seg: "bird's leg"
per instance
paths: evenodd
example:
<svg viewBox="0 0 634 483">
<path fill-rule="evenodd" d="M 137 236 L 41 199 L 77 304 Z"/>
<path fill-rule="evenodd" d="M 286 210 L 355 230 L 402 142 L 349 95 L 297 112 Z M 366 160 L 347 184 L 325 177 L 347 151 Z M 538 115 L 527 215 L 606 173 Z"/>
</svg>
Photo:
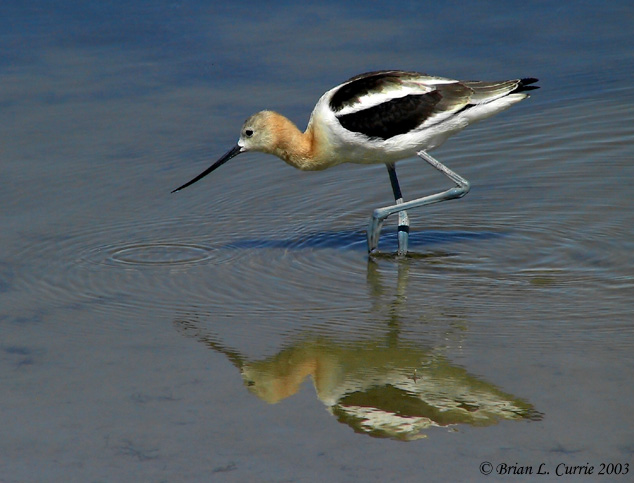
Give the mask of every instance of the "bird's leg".
<svg viewBox="0 0 634 483">
<path fill-rule="evenodd" d="M 457 186 L 446 191 L 406 202 L 402 202 L 395 205 L 374 209 L 367 232 L 368 247 L 368 251 L 371 252 L 377 248 L 380 229 L 383 222 L 389 215 L 412 208 L 463 197 L 469 192 L 470 188 L 469 182 L 451 170 L 424 151 L 419 151 L 417 155 L 455 182 Z"/>
<path fill-rule="evenodd" d="M 402 256 L 406 255 L 408 248 L 409 224 L 409 219 L 406 211 L 405 210 L 397 212 L 399 216 L 398 223 L 398 255 Z M 403 203 L 403 199 L 394 164 L 392 163 L 386 163 L 386 165 L 390 179 L 395 201 L 397 205 Z"/>
<path fill-rule="evenodd" d="M 398 212 L 399 216 L 398 225 L 398 255 L 402 256 L 406 255 L 408 248 L 409 224 L 409 219 L 406 211 L 402 210 Z M 381 227 L 385 218 L 380 219 L 372 218 L 367 232 L 369 253 L 377 247 L 380 234 Z M 394 163 L 386 163 L 386 164 L 396 204 L 399 205 L 404 202 L 396 172 Z"/>
</svg>

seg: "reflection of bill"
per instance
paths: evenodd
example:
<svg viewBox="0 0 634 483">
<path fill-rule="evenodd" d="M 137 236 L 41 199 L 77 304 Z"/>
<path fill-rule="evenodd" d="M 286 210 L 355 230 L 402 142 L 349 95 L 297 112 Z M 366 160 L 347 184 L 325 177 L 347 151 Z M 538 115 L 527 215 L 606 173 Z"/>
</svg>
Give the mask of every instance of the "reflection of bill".
<svg viewBox="0 0 634 483">
<path fill-rule="evenodd" d="M 475 426 L 488 426 L 504 419 L 538 419 L 542 416 L 529 404 L 471 375 L 462 368 L 452 365 L 442 356 L 406 343 L 391 346 L 368 342 L 343 343 L 324 338 L 315 338 L 303 341 L 283 350 L 273 357 L 258 361 L 247 361 L 235 351 L 226 348 L 212 338 L 205 336 L 193 328 L 190 322 L 181 321 L 177 324 L 181 330 L 227 356 L 241 371 L 245 384 L 252 393 L 268 403 L 276 403 L 296 393 L 308 375 L 312 378 L 318 397 L 339 421 L 347 424 L 355 430 L 372 436 L 408 440 L 426 437 L 420 432 L 428 427 L 467 424 Z"/>
</svg>

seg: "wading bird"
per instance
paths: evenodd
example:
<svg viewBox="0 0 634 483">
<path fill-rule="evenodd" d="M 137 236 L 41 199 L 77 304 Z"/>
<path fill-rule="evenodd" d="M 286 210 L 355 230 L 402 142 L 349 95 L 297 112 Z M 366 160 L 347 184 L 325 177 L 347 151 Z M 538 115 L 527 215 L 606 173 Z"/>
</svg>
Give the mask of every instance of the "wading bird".
<svg viewBox="0 0 634 483">
<path fill-rule="evenodd" d="M 261 111 L 248 118 L 242 127 L 237 144 L 201 174 L 173 191 L 178 191 L 196 182 L 239 154 L 250 151 L 258 151 L 275 155 L 293 167 L 303 170 L 321 170 L 346 162 L 360 164 L 384 163 L 387 167 L 396 204 L 374 210 L 367 232 L 368 252 L 373 252 L 377 247 L 382 223 L 390 214 L 399 213 L 398 234 L 398 253 L 403 256 L 407 251 L 409 223 L 406 209 L 463 197 L 470 189 L 469 182 L 429 155 L 427 151 L 437 148 L 449 137 L 475 122 L 493 115 L 528 97 L 527 91 L 539 88 L 533 85 L 538 79 L 528 78 L 494 82 L 478 81 L 460 81 L 413 72 L 391 70 L 366 73 L 356 76 L 326 92 L 317 102 L 304 134 L 286 117 L 272 111 Z M 395 161 L 418 156 L 451 179 L 457 186 L 446 191 L 404 203 L 395 169 Z"/>
</svg>

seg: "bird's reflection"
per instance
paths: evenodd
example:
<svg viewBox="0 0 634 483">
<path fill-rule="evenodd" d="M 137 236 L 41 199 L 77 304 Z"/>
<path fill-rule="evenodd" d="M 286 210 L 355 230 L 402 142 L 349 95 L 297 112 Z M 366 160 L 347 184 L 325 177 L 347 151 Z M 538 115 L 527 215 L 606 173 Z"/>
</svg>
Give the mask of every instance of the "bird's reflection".
<svg viewBox="0 0 634 483">
<path fill-rule="evenodd" d="M 297 393 L 306 378 L 311 377 L 318 397 L 332 415 L 358 432 L 377 437 L 410 440 L 427 437 L 423 430 L 432 427 L 447 427 L 465 424 L 476 426 L 488 426 L 503 420 L 540 419 L 541 415 L 528 403 L 471 374 L 448 360 L 439 348 L 421 347 L 418 343 L 400 339 L 399 305 L 405 300 L 409 265 L 407 260 L 400 260 L 398 270 L 398 280 L 395 295 L 388 305 L 387 332 L 375 340 L 347 341 L 338 339 L 336 334 L 306 336 L 293 342 L 272 356 L 258 360 L 251 360 L 237 350 L 226 346 L 193 317 L 178 320 L 175 324 L 180 332 L 205 344 L 213 350 L 223 354 L 239 369 L 248 390 L 267 403 L 274 404 Z M 369 289 L 376 295 L 384 292 L 376 263 L 370 262 L 368 276 Z"/>
</svg>

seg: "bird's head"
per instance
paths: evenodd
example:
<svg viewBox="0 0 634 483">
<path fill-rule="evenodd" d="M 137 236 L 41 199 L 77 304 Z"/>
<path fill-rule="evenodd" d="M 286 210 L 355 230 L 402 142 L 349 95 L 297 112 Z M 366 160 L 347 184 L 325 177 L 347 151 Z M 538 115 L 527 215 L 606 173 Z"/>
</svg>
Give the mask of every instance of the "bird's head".
<svg viewBox="0 0 634 483">
<path fill-rule="evenodd" d="M 242 153 L 250 151 L 259 151 L 267 153 L 273 153 L 275 148 L 276 138 L 274 131 L 275 118 L 280 115 L 271 111 L 262 111 L 253 115 L 246 120 L 242 127 L 238 143 L 208 168 L 196 177 L 171 192 L 173 193 L 179 191 L 198 181 L 231 159 Z"/>
</svg>

